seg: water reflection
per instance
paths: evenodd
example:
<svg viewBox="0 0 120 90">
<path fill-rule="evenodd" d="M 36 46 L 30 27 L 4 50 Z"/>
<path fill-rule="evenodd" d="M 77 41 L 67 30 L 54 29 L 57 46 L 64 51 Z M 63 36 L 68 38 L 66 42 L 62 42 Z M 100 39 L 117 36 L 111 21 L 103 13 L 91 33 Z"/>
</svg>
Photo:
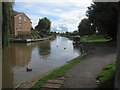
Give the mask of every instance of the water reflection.
<svg viewBox="0 0 120 90">
<path fill-rule="evenodd" d="M 73 45 L 74 50 L 75 50 L 82 54 L 84 53 L 84 49 L 82 44 L 77 44 Z"/>
<path fill-rule="evenodd" d="M 9 45 L 11 46 L 3 50 L 3 87 L 10 88 L 12 88 L 21 83 L 24 81 L 26 81 L 30 80 L 35 77 L 44 73 L 52 69 L 60 66 L 65 64 L 68 61 L 82 54 L 79 47 L 73 47 L 72 41 L 66 38 L 58 36 L 54 41 L 48 41 L 50 40 L 37 42 L 31 43 L 16 43 Z M 26 72 L 26 67 L 30 68 L 33 70 L 30 72 Z M 64 49 L 65 48 L 67 49 Z"/>
<path fill-rule="evenodd" d="M 31 56 L 32 50 L 31 46 L 28 46 L 28 44 L 11 44 L 11 46 L 5 49 L 3 49 L 3 71 L 2 69 L 3 73 L 3 87 L 9 88 L 13 88 L 14 84 L 14 72 L 13 74 L 14 70 L 14 67 L 23 67 L 27 66 L 31 59 Z"/>
<path fill-rule="evenodd" d="M 51 50 L 51 44 L 50 46 L 51 42 L 49 41 L 41 41 L 43 42 L 38 44 L 38 45 L 40 57 L 41 58 L 45 60 L 50 54 L 51 53 L 50 48 Z"/>
<path fill-rule="evenodd" d="M 31 59 L 31 56 L 32 50 L 31 46 L 30 46 L 26 44 L 15 44 L 11 45 L 11 47 L 12 51 L 11 49 L 12 56 L 13 55 L 11 60 L 13 65 L 16 66 L 23 67 L 29 63 Z"/>
<path fill-rule="evenodd" d="M 14 86 L 12 80 L 13 82 L 13 71 L 11 70 L 12 66 L 11 60 L 9 60 L 11 59 L 11 55 L 13 54 L 7 52 L 10 51 L 10 48 L 7 48 L 6 51 L 7 51 L 6 53 L 4 49 L 2 55 L 3 62 L 2 60 L 2 87 L 5 88 L 12 88 Z M 8 58 L 9 58 L 9 59 L 8 59 Z"/>
</svg>

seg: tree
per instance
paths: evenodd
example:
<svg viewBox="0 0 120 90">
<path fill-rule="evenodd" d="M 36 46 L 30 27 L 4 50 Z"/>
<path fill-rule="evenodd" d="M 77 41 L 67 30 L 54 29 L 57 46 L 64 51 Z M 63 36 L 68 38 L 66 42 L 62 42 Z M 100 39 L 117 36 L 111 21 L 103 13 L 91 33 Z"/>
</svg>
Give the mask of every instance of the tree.
<svg viewBox="0 0 120 90">
<path fill-rule="evenodd" d="M 3 48 L 8 46 L 10 42 L 10 35 L 12 32 L 12 20 L 11 22 L 12 16 L 12 7 L 13 9 L 12 5 L 13 7 L 13 2 L 2 2 L 2 12 L 3 16 L 2 23 L 2 44 Z"/>
<path fill-rule="evenodd" d="M 74 32 L 73 30 L 73 35 L 79 35 L 79 31 L 75 30 Z"/>
<path fill-rule="evenodd" d="M 50 31 L 51 25 L 51 21 L 45 17 L 46 18 L 39 19 L 38 25 L 35 27 L 35 30 L 37 30 L 42 34 L 48 34 Z"/>
<path fill-rule="evenodd" d="M 98 31 L 99 29 L 99 33 L 104 34 L 106 34 L 112 38 L 113 40 L 116 39 L 117 29 L 117 23 L 116 25 L 117 21 L 117 7 L 116 7 L 118 3 L 113 2 L 115 3 L 106 2 L 102 3 L 104 2 L 95 2 L 93 5 L 92 3 L 90 7 L 88 7 L 87 14 L 86 14 L 88 17 L 90 21 L 91 24 L 92 22 L 94 26 L 97 27 Z"/>
<path fill-rule="evenodd" d="M 90 19 L 85 18 L 83 19 L 82 20 L 79 24 L 78 28 L 80 35 L 89 35 L 94 33 L 95 31 L 95 29 L 93 29 L 91 24 L 89 20 Z"/>
</svg>

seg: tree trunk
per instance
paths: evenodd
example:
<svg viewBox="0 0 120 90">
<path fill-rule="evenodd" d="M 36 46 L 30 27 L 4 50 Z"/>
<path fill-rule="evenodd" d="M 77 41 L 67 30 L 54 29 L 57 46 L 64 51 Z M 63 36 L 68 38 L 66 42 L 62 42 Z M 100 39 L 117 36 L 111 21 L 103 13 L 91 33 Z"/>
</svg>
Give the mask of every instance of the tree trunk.
<svg viewBox="0 0 120 90">
<path fill-rule="evenodd" d="M 2 89 L 2 3 L 0 1 L 0 90 Z"/>
<path fill-rule="evenodd" d="M 119 88 L 117 89 L 120 90 L 120 1 L 119 3 L 118 6 L 119 4 L 118 9 L 118 26 L 117 30 L 118 28 L 117 39 L 117 59 L 116 64 L 117 62 L 116 66 L 117 64 L 116 70 L 115 83 L 115 88 Z"/>
<path fill-rule="evenodd" d="M 14 3 L 8 2 L 2 2 L 2 12 L 3 16 L 2 25 L 3 29 L 2 27 L 2 44 L 3 48 L 8 46 L 10 41 L 9 39 L 10 37 L 10 33 L 12 30 L 11 31 L 12 27 L 12 23 L 11 25 L 12 21 L 11 23 L 12 13 L 12 4 Z"/>
</svg>

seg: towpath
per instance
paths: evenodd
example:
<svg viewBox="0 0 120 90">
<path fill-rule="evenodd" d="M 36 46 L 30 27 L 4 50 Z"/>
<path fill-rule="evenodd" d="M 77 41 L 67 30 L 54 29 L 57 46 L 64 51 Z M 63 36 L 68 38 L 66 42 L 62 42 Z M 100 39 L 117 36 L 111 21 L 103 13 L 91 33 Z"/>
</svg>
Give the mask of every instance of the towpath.
<svg viewBox="0 0 120 90">
<path fill-rule="evenodd" d="M 97 88 L 98 86 L 96 80 L 97 75 L 105 65 L 109 64 L 116 60 L 116 44 L 115 46 L 113 42 L 109 42 L 105 43 L 89 43 L 89 52 L 88 54 L 83 61 L 79 63 L 75 66 L 66 72 L 66 77 L 67 77 L 62 86 L 62 88 Z"/>
</svg>

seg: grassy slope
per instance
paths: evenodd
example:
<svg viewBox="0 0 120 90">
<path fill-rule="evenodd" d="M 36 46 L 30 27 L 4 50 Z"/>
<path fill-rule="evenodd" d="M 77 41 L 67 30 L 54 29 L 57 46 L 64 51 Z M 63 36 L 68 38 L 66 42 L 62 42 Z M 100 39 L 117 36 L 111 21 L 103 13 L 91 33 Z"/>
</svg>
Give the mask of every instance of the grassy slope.
<svg viewBox="0 0 120 90">
<path fill-rule="evenodd" d="M 76 65 L 78 63 L 82 61 L 83 59 L 84 61 L 84 57 L 80 57 L 80 58 L 75 59 L 71 61 L 63 66 L 62 66 L 59 68 L 55 70 L 49 74 L 45 76 L 42 78 L 31 87 L 34 88 L 38 88 L 42 86 L 46 81 L 50 79 L 59 77 L 65 75 L 65 72 L 69 69 Z"/>
<path fill-rule="evenodd" d="M 108 65 L 103 68 L 99 74 L 98 73 L 97 80 L 98 80 L 100 84 L 99 83 L 100 88 L 113 88 L 114 86 L 114 79 L 116 67 L 116 63 L 114 61 L 113 63 Z"/>
<path fill-rule="evenodd" d="M 104 38 L 104 35 L 90 35 L 86 36 L 82 36 L 81 39 L 82 42 L 101 42 L 110 41 L 112 39 L 108 39 Z"/>
</svg>

